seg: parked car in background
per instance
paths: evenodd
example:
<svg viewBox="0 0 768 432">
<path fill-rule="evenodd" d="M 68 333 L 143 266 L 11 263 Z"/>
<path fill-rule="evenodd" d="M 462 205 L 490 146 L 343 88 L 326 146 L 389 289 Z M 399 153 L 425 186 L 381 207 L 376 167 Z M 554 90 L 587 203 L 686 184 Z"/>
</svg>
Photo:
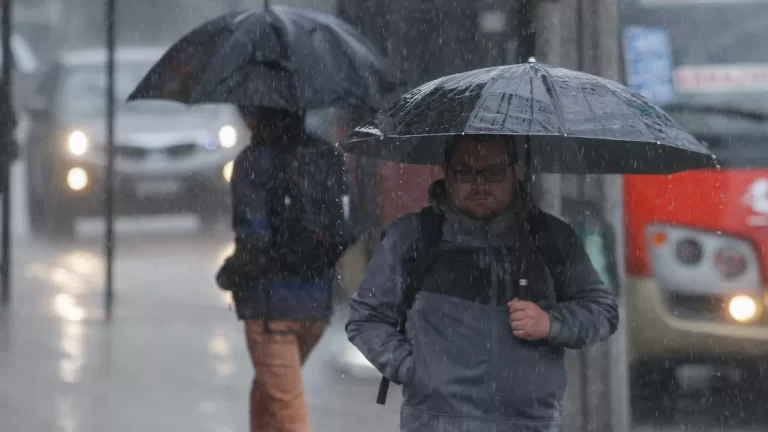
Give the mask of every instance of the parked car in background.
<svg viewBox="0 0 768 432">
<path fill-rule="evenodd" d="M 125 103 L 127 96 L 165 51 L 160 47 L 124 47 L 117 48 L 115 72 L 116 113 L 115 124 L 115 182 L 116 214 L 158 214 L 190 212 L 198 215 L 204 228 L 213 226 L 229 209 L 229 179 L 234 158 L 250 137 L 234 106 L 216 104 L 188 106 L 170 101 L 138 101 Z M 77 217 L 99 214 L 103 211 L 104 175 L 106 164 L 106 73 L 107 51 L 102 48 L 61 51 L 43 73 L 35 93 L 27 105 L 32 127 L 26 145 L 29 214 L 32 235 L 74 235 Z"/>
<path fill-rule="evenodd" d="M 768 46 L 763 42 L 768 35 L 768 4 L 761 2 L 678 2 L 621 0 L 623 28 L 652 30 L 658 40 L 646 39 L 656 46 L 664 39 L 668 39 L 674 87 L 673 97 L 660 105 L 680 125 L 710 147 L 721 167 L 716 170 L 696 170 L 668 176 L 628 175 L 623 178 L 627 318 L 629 339 L 629 370 L 632 413 L 635 421 L 674 421 L 682 395 L 692 393 L 691 382 L 681 377 L 701 375 L 707 398 L 721 397 L 737 403 L 746 420 L 764 414 L 768 383 L 768 249 L 768 146 Z"/>
</svg>

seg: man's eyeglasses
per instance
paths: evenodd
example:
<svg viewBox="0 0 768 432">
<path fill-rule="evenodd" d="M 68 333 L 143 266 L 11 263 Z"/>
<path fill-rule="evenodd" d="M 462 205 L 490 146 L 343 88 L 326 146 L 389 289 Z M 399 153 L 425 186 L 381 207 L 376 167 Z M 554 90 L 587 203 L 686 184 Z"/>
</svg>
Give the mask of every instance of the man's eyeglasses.
<svg viewBox="0 0 768 432">
<path fill-rule="evenodd" d="M 497 165 L 478 170 L 474 168 L 468 167 L 455 168 L 450 166 L 451 171 L 452 171 L 457 182 L 462 183 L 475 183 L 480 176 L 485 183 L 498 183 L 503 181 L 507 178 L 509 165 Z"/>
</svg>

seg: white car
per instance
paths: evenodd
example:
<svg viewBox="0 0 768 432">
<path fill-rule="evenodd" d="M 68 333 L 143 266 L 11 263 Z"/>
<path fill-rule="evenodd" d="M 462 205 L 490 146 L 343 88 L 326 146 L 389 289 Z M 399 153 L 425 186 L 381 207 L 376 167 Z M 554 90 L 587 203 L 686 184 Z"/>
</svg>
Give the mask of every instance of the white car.
<svg viewBox="0 0 768 432">
<path fill-rule="evenodd" d="M 212 226 L 229 208 L 229 180 L 233 159 L 250 138 L 234 106 L 228 105 L 209 105 L 189 106 L 169 101 L 138 101 L 125 103 L 127 96 L 165 51 L 154 47 L 121 47 L 116 50 L 115 187 L 116 215 L 129 214 L 192 212 L 199 215 L 204 227 Z M 107 53 L 103 48 L 62 52 L 44 73 L 35 94 L 27 107 L 31 123 L 26 149 L 30 223 L 33 234 L 73 235 L 75 220 L 80 216 L 102 213 L 104 204 L 104 175 L 106 163 L 106 69 Z"/>
</svg>

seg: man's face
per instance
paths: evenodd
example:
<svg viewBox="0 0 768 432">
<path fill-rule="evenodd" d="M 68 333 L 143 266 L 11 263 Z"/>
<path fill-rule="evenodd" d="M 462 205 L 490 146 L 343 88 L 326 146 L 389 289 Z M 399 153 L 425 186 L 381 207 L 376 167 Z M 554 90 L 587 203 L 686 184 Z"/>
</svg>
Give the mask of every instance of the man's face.
<svg viewBox="0 0 768 432">
<path fill-rule="evenodd" d="M 456 145 L 452 156 L 444 168 L 446 181 L 449 197 L 455 206 L 464 213 L 471 217 L 480 219 L 493 217 L 498 215 L 508 206 L 514 195 L 517 179 L 513 167 L 509 162 L 503 142 L 496 140 L 477 141 L 467 137 Z"/>
</svg>

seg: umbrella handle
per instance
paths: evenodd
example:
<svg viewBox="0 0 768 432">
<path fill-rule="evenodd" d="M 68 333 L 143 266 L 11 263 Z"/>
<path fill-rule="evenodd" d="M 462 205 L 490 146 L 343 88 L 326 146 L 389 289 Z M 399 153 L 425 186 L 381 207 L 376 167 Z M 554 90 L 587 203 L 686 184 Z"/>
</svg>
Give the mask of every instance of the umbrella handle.
<svg viewBox="0 0 768 432">
<path fill-rule="evenodd" d="M 264 9 L 268 9 L 270 6 L 270 0 L 263 0 L 263 7 Z"/>
</svg>

